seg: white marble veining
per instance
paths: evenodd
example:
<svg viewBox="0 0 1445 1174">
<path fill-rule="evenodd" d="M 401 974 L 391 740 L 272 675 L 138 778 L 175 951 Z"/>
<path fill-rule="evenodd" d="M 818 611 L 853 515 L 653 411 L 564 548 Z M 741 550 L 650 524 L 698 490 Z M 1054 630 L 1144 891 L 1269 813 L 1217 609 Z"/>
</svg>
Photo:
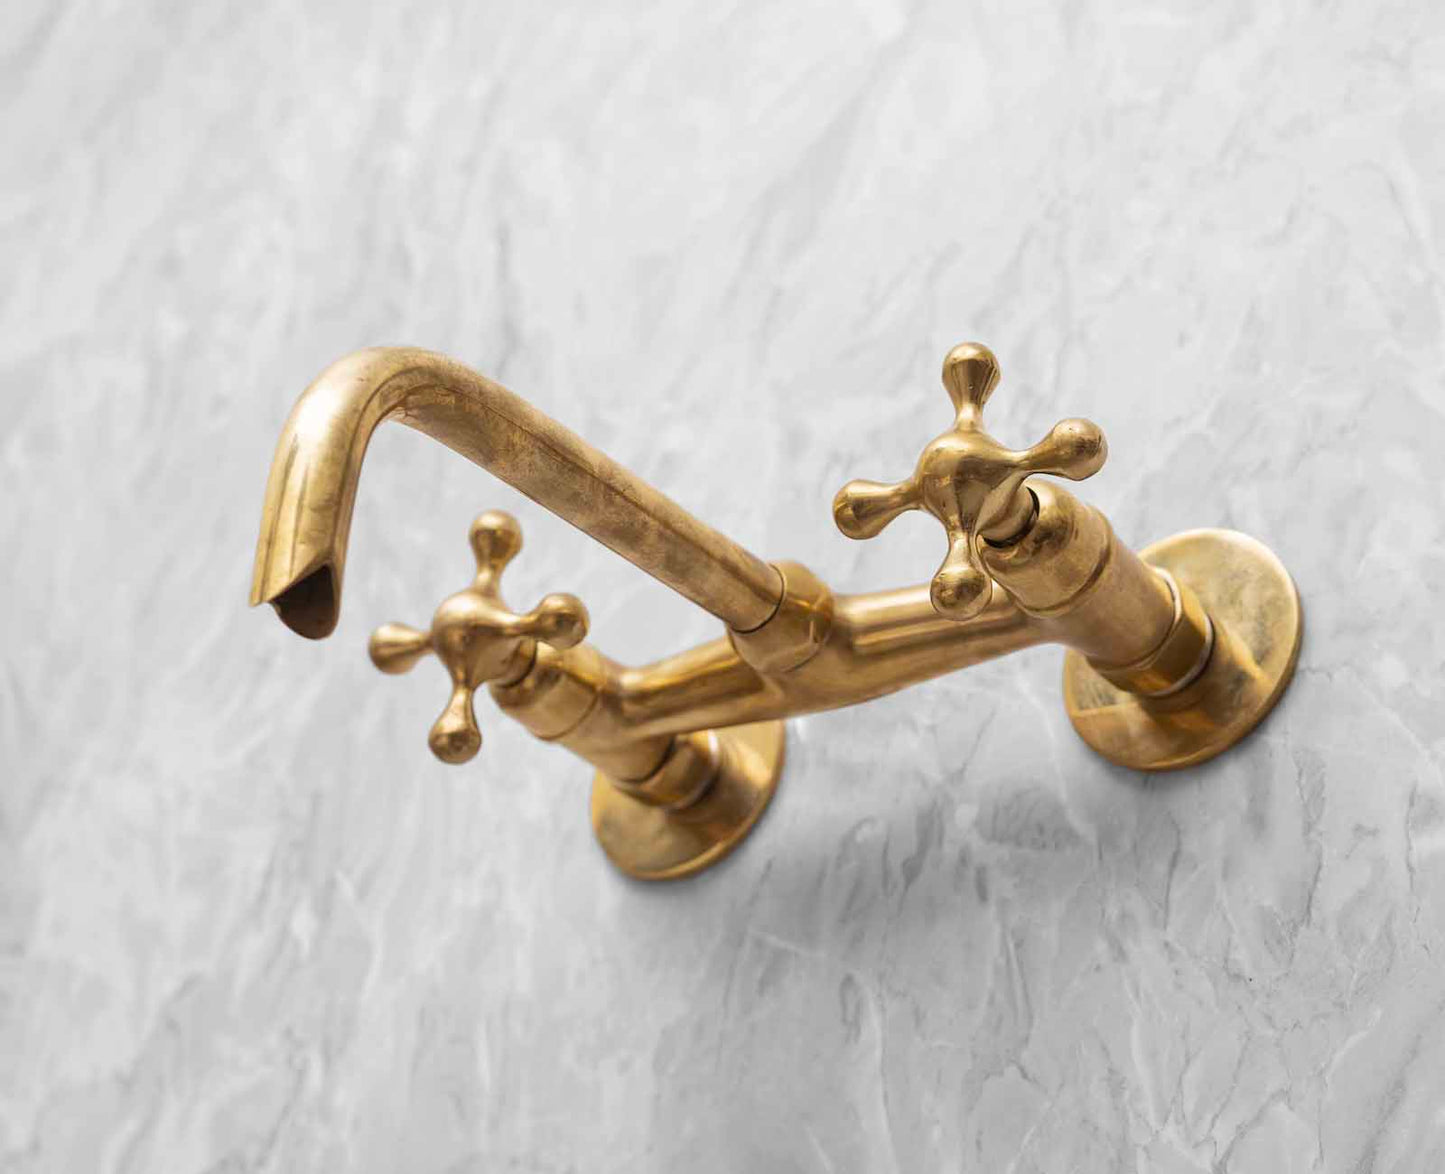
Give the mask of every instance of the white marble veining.
<svg viewBox="0 0 1445 1174">
<path fill-rule="evenodd" d="M 905 3 L 245 5 L 24 1 L 0 6 L 0 365 L 5 393 L 0 478 L 0 1171 L 31 1172 L 895 1171 L 1416 1172 L 1445 1168 L 1445 502 L 1439 465 L 1445 445 L 1445 9 L 1430 3 Z M 727 865 L 689 884 L 644 888 L 614 875 L 590 839 L 584 767 L 482 707 L 483 755 L 461 771 L 431 760 L 424 734 L 445 692 L 434 668 L 395 682 L 371 671 L 362 648 L 374 623 L 422 617 L 468 574 L 465 525 L 481 507 L 513 508 L 528 534 L 509 591 L 581 593 L 605 651 L 638 662 L 715 634 L 714 621 L 462 460 L 402 428 L 379 433 L 361 483 L 344 617 L 332 641 L 307 645 L 244 604 L 265 473 L 284 412 L 312 374 L 356 346 L 400 341 L 439 349 L 497 377 L 756 551 L 805 561 L 845 590 L 923 580 L 941 553 L 937 525 L 916 515 L 863 545 L 833 531 L 828 501 L 851 475 L 897 476 L 948 416 L 936 365 L 964 337 L 988 341 L 1005 365 L 989 426 L 1020 444 L 1072 413 L 1104 425 L 1113 457 L 1084 491 L 1135 544 L 1199 524 L 1243 528 L 1272 544 L 1299 579 L 1309 624 L 1297 684 L 1248 747 L 1208 767 L 1152 781 L 1108 767 L 1074 739 L 1059 702 L 1059 650 L 1040 649 L 856 710 L 794 722 L 785 786 L 760 830 Z"/>
</svg>

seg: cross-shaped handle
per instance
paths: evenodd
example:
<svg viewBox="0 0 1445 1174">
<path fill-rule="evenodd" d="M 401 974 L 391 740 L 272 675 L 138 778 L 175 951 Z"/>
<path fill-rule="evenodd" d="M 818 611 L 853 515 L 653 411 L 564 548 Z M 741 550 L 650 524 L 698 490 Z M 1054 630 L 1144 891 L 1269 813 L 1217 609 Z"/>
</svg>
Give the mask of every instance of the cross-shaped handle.
<svg viewBox="0 0 1445 1174">
<path fill-rule="evenodd" d="M 960 621 L 980 613 L 989 601 L 993 583 L 978 554 L 979 540 L 1005 541 L 1027 528 L 1033 511 L 1032 497 L 1022 490 L 1026 478 L 1039 472 L 1081 481 L 1101 469 L 1108 453 L 1104 433 L 1089 420 L 1071 419 L 1058 422 L 1044 439 L 1026 450 L 1009 450 L 996 441 L 982 428 L 982 411 L 1000 377 L 998 362 L 987 346 L 964 342 L 947 353 L 942 379 L 957 412 L 954 425 L 924 448 L 911 478 L 893 485 L 855 479 L 837 493 L 833 505 L 834 518 L 842 533 L 854 539 L 873 538 L 904 511 L 924 509 L 942 522 L 948 537 L 948 553 L 931 583 L 930 597 L 936 613 Z"/>
<path fill-rule="evenodd" d="M 426 653 L 433 652 L 449 671 L 453 685 L 450 701 L 430 730 L 429 747 L 440 760 L 457 765 L 475 756 L 483 741 L 473 712 L 473 692 L 487 681 L 514 681 L 530 667 L 537 640 L 562 650 L 579 644 L 587 635 L 588 615 L 583 603 L 571 594 L 548 594 L 532 611 L 519 615 L 510 611 L 500 597 L 500 574 L 522 547 L 521 527 L 512 516 L 497 510 L 480 514 L 470 526 L 469 539 L 478 570 L 472 585 L 446 599 L 438 608 L 427 633 L 401 624 L 386 624 L 374 632 L 368 646 L 375 667 L 392 674 L 407 672 Z"/>
</svg>

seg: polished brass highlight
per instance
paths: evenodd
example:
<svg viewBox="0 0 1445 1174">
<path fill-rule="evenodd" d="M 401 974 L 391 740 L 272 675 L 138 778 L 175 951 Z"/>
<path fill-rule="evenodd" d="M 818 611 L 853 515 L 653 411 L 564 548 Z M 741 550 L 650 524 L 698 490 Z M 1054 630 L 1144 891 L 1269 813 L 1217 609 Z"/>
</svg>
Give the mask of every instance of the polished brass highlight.
<svg viewBox="0 0 1445 1174">
<path fill-rule="evenodd" d="M 839 595 L 799 563 L 768 564 L 703 523 L 514 394 L 442 356 L 411 349 L 364 350 L 332 366 L 301 396 L 283 431 L 268 480 L 251 603 L 270 602 L 289 628 L 315 639 L 329 634 L 337 620 L 351 514 L 363 456 L 373 430 L 388 418 L 415 427 L 475 461 L 717 616 L 727 626 L 724 636 L 647 666 L 625 668 L 585 643 L 587 611 L 573 595 L 547 595 L 531 613 L 513 614 L 499 595 L 500 573 L 521 548 L 521 529 L 508 514 L 484 512 L 470 530 L 477 571 L 472 584 L 440 605 L 427 632 L 389 624 L 372 635 L 371 657 L 384 672 L 402 672 L 433 651 L 452 676 L 452 694 L 428 741 L 443 761 L 465 762 L 482 744 L 471 699 L 484 682 L 499 708 L 541 739 L 565 746 L 597 767 L 592 794 L 593 829 L 612 863 L 631 876 L 658 880 L 689 875 L 723 858 L 757 822 L 777 787 L 784 756 L 784 717 L 859 703 L 1018 649 L 1049 642 L 1066 645 L 1065 708 L 1083 740 L 1110 760 L 1139 769 L 1170 769 L 1206 760 L 1239 740 L 1268 712 L 1291 679 L 1302 627 L 1298 596 L 1279 560 L 1254 540 L 1222 531 L 1195 531 L 1148 547 L 1141 559 L 1120 542 L 1105 517 L 1036 473 L 1083 481 L 1103 465 L 1108 450 L 1102 431 L 1087 420 L 1065 420 L 1029 450 L 1009 450 L 983 431 L 982 412 L 1000 377 L 990 350 L 969 342 L 948 353 L 942 377 L 954 409 L 953 425 L 926 446 L 911 477 L 896 484 L 850 481 L 833 502 L 837 525 L 852 538 L 872 538 L 903 510 L 924 509 L 944 525 L 948 553 L 930 584 L 865 595 Z"/>
</svg>

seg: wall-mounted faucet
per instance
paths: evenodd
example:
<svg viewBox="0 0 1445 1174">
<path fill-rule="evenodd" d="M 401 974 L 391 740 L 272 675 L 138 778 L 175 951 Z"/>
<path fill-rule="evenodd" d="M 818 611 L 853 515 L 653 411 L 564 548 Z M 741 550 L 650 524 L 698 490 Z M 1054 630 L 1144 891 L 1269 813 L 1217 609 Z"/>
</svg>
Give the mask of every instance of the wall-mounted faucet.
<svg viewBox="0 0 1445 1174">
<path fill-rule="evenodd" d="M 270 602 L 288 627 L 313 639 L 336 627 L 355 488 L 370 435 L 382 421 L 396 418 L 470 458 L 724 621 L 726 636 L 644 667 L 621 667 L 584 642 L 588 613 L 572 595 L 548 595 L 530 613 L 516 614 L 501 600 L 499 576 L 523 544 L 516 520 L 500 512 L 483 513 L 471 526 L 476 579 L 440 605 L 427 632 L 388 624 L 371 637 L 371 657 L 382 671 L 401 672 L 433 652 L 452 676 L 452 696 L 431 731 L 430 748 L 444 762 L 465 762 L 481 747 L 472 694 L 485 682 L 497 705 L 538 737 L 564 745 L 596 766 L 591 809 L 595 832 L 612 861 L 632 876 L 655 879 L 688 876 L 721 858 L 745 836 L 767 805 L 781 774 L 786 716 L 851 705 L 1030 645 L 1066 644 L 1063 699 L 1074 728 L 1090 746 L 1117 764 L 1161 771 L 1206 761 L 1240 740 L 1268 713 L 1293 676 L 1303 626 L 1298 595 L 1288 572 L 1265 546 L 1239 533 L 1210 529 L 1174 535 L 1135 554 L 1120 543 L 1104 516 L 1035 474 L 1083 480 L 1101 468 L 1108 450 L 1101 429 L 1085 420 L 1064 420 L 1032 449 L 1007 450 L 982 429 L 982 411 L 1000 376 L 995 356 L 980 344 L 962 344 L 946 356 L 942 376 L 955 410 L 954 424 L 925 447 L 911 478 L 893 485 L 855 480 L 838 492 L 832 509 L 839 528 L 852 538 L 870 538 L 906 509 L 925 509 L 945 526 L 948 554 L 929 585 L 863 595 L 838 595 L 796 562 L 762 562 L 500 385 L 439 355 L 412 349 L 366 349 L 336 363 L 303 393 L 282 431 L 268 481 L 250 603 Z"/>
</svg>

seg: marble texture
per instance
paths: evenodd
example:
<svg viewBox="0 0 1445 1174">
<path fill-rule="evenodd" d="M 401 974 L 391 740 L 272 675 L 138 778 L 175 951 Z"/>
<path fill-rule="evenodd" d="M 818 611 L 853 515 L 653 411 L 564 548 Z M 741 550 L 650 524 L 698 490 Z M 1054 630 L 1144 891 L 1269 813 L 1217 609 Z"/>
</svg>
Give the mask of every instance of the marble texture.
<svg viewBox="0 0 1445 1174">
<path fill-rule="evenodd" d="M 1439 455 L 1445 447 L 1445 8 L 1427 3 L 1073 2 L 408 5 L 21 0 L 0 7 L 0 359 L 5 397 L 0 478 L 0 1171 L 31 1172 L 1095 1171 L 1412 1172 L 1445 1169 L 1445 526 Z M 607 652 L 637 662 L 714 635 L 716 622 L 458 458 L 402 428 L 377 435 L 357 504 L 346 610 L 333 640 L 308 645 L 244 605 L 264 478 L 276 432 L 293 397 L 329 361 L 366 343 L 428 345 L 496 376 L 754 550 L 807 562 L 844 590 L 922 581 L 941 553 L 936 525 L 913 516 L 867 545 L 837 535 L 827 505 L 848 477 L 899 475 L 948 414 L 936 364 L 962 338 L 987 340 L 1005 367 L 990 426 L 1021 444 L 1072 413 L 1104 425 L 1113 457 L 1085 491 L 1136 545 L 1198 524 L 1242 528 L 1272 543 L 1299 579 L 1309 623 L 1297 684 L 1246 750 L 1171 778 L 1143 779 L 1097 761 L 1072 735 L 1059 701 L 1059 650 L 1038 649 L 857 710 L 794 722 L 785 786 L 760 830 L 729 864 L 689 884 L 643 888 L 612 873 L 589 836 L 585 768 L 483 708 L 484 753 L 461 771 L 431 761 L 424 734 L 445 692 L 435 669 L 395 682 L 371 671 L 362 648 L 374 623 L 422 617 L 467 575 L 466 523 L 481 507 L 513 508 L 528 534 L 509 592 L 579 591 Z"/>
</svg>

